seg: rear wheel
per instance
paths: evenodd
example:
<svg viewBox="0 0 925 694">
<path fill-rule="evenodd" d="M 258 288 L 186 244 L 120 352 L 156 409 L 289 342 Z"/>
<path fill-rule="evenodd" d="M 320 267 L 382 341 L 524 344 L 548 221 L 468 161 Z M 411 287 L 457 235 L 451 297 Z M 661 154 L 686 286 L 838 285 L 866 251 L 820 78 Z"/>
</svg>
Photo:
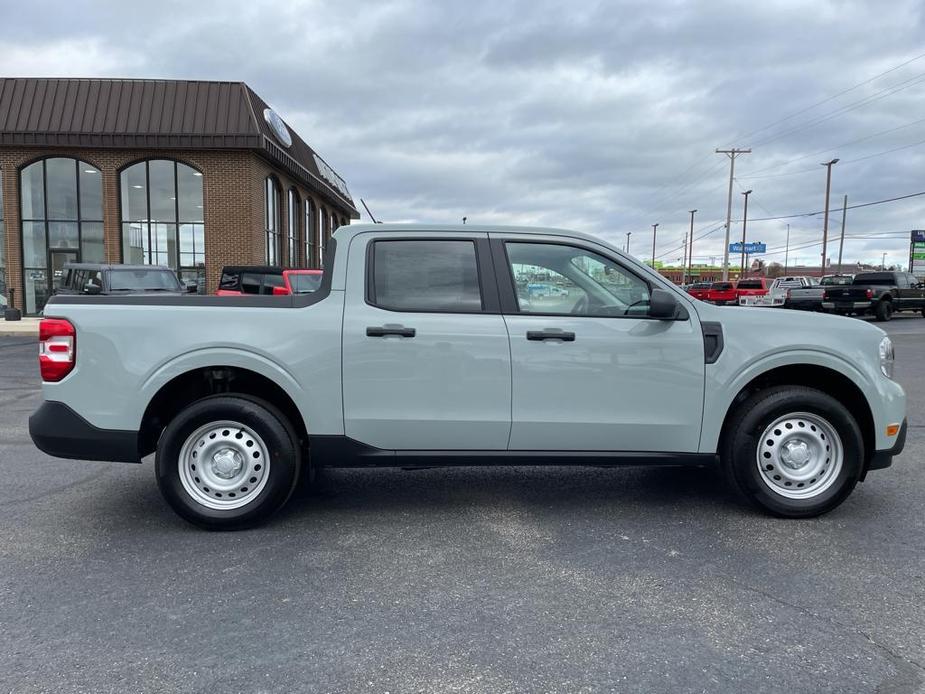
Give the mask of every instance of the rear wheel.
<svg viewBox="0 0 925 694">
<path fill-rule="evenodd" d="M 877 321 L 888 321 L 891 319 L 893 311 L 892 302 L 889 300 L 882 300 L 878 302 L 875 311 L 875 316 Z"/>
<path fill-rule="evenodd" d="M 723 466 L 731 485 L 753 504 L 775 515 L 795 518 L 816 516 L 834 509 L 851 493 L 861 475 L 863 459 L 863 441 L 858 425 L 850 413 L 841 403 L 821 391 L 801 386 L 780 386 L 756 393 L 744 402 L 728 425 L 722 451 Z"/>
<path fill-rule="evenodd" d="M 300 464 L 298 438 L 285 416 L 270 404 L 256 399 L 230 395 L 205 397 L 182 410 L 168 425 L 157 444 L 156 471 L 159 488 L 169 504 L 184 519 L 207 529 L 238 529 L 259 524 L 286 502 L 296 486 Z"/>
</svg>

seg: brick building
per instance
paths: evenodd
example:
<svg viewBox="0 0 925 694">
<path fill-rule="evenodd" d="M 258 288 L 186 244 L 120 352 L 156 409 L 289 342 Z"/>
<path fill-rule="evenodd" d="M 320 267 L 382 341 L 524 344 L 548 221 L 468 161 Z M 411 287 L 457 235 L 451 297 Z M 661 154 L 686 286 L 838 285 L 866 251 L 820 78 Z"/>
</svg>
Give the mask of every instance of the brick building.
<svg viewBox="0 0 925 694">
<path fill-rule="evenodd" d="M 53 290 L 65 262 L 77 261 L 168 265 L 185 280 L 197 281 L 201 292 L 214 292 L 223 265 L 265 264 L 298 267 L 321 267 L 323 247 L 336 228 L 360 216 L 342 179 L 245 84 L 239 82 L 79 79 L 0 79 L 0 296 L 8 297 L 27 314 L 39 313 Z"/>
</svg>

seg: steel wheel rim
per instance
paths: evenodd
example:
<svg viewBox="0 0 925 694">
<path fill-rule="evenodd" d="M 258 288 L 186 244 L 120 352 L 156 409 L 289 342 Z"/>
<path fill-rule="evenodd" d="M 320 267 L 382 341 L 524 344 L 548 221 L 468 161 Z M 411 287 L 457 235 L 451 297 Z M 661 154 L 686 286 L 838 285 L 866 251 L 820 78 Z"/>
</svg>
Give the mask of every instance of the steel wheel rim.
<svg viewBox="0 0 925 694">
<path fill-rule="evenodd" d="M 757 447 L 756 460 L 761 479 L 772 492 L 789 499 L 807 499 L 816 497 L 831 487 L 839 475 L 844 463 L 844 450 L 840 437 L 832 424 L 819 415 L 803 412 L 797 412 L 780 416 L 764 430 Z"/>
<path fill-rule="evenodd" d="M 223 420 L 204 424 L 189 435 L 181 448 L 178 460 L 179 478 L 184 489 L 190 497 L 200 505 L 216 510 L 231 510 L 243 507 L 255 499 L 265 487 L 269 476 L 270 459 L 268 449 L 262 438 L 251 428 L 235 421 Z"/>
</svg>

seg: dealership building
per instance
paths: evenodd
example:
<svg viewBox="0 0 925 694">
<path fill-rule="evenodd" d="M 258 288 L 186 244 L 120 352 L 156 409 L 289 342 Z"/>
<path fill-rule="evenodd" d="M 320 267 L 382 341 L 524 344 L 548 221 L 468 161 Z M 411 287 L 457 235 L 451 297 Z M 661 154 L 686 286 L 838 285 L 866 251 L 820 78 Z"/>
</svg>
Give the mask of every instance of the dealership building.
<svg viewBox="0 0 925 694">
<path fill-rule="evenodd" d="M 321 267 L 325 243 L 337 227 L 360 217 L 343 179 L 248 86 L 242 82 L 82 79 L 9 79 L 0 79 L 0 293 L 28 315 L 39 314 L 60 278 L 63 265 L 71 261 L 166 265 L 175 270 L 182 279 L 198 283 L 200 292 L 214 292 L 223 265 L 278 265 L 292 267 Z"/>
</svg>

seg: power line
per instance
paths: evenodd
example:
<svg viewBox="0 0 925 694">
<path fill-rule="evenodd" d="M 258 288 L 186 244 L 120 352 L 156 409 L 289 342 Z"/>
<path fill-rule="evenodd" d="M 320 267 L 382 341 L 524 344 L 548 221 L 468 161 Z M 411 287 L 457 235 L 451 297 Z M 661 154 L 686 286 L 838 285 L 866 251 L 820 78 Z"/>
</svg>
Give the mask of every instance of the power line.
<svg viewBox="0 0 925 694">
<path fill-rule="evenodd" d="M 925 52 L 888 69 L 866 80 L 856 84 L 835 94 L 777 120 L 756 130 L 737 136 L 734 141 L 743 141 L 780 123 L 784 122 L 834 100 L 835 99 L 870 83 L 882 77 L 925 57 Z"/>
<path fill-rule="evenodd" d="M 883 204 L 925 195 L 925 191 L 915 193 L 876 201 L 850 205 L 845 209 L 854 209 Z M 811 217 L 817 215 L 824 214 L 826 210 L 819 210 L 821 211 L 794 214 L 751 219 L 752 222 L 765 221 L 770 221 L 784 219 L 790 219 L 802 217 Z M 733 220 L 735 222 L 742 220 Z"/>
</svg>

